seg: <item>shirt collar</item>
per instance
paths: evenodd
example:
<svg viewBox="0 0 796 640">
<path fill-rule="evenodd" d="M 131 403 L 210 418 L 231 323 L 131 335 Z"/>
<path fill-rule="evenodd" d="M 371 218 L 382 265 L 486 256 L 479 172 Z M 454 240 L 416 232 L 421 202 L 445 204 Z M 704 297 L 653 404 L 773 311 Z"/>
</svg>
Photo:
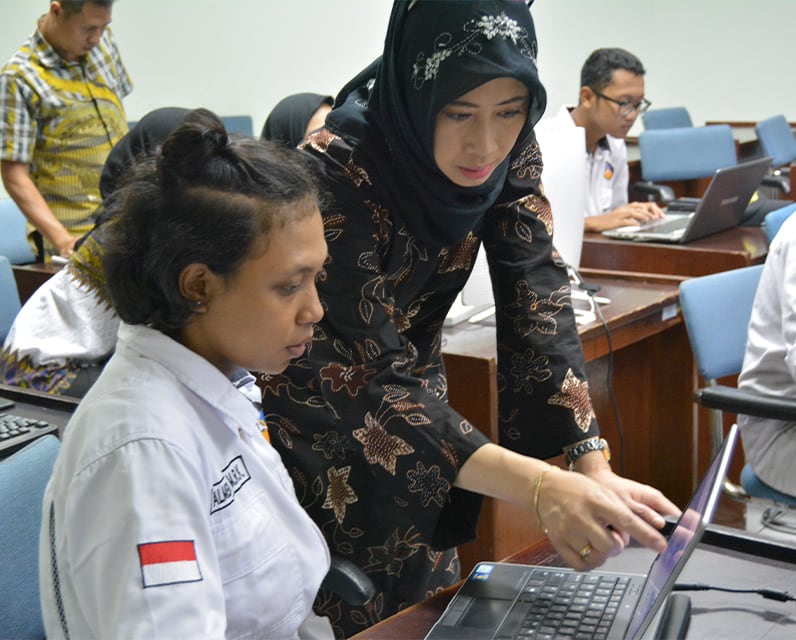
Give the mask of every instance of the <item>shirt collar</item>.
<svg viewBox="0 0 796 640">
<path fill-rule="evenodd" d="M 606 150 L 610 150 L 610 145 L 608 140 L 608 136 L 607 135 L 599 139 L 597 143 L 597 147 Z"/>
<path fill-rule="evenodd" d="M 49 68 L 63 67 L 68 65 L 77 63 L 70 63 L 64 60 L 55 50 L 44 37 L 40 30 L 37 28 L 31 38 L 32 50 L 44 67 Z"/>
<path fill-rule="evenodd" d="M 249 399 L 218 369 L 196 353 L 159 331 L 142 325 L 129 325 L 122 322 L 119 327 L 117 350 L 125 349 L 158 363 L 169 371 L 185 386 L 221 413 L 228 416 L 230 426 L 244 426 L 253 429 L 257 428 L 258 411 Z M 244 425 L 239 424 L 241 415 L 247 416 L 250 414 L 253 418 L 245 420 Z"/>
</svg>

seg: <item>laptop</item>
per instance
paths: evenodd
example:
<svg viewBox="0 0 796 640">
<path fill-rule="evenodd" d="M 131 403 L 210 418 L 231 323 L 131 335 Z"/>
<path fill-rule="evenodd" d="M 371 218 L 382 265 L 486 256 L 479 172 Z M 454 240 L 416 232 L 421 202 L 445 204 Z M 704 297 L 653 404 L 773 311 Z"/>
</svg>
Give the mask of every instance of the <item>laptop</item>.
<svg viewBox="0 0 796 640">
<path fill-rule="evenodd" d="M 666 550 L 654 558 L 647 576 L 598 570 L 579 572 L 566 568 L 493 562 L 482 562 L 476 565 L 427 636 L 425 640 L 458 639 L 503 639 L 547 637 L 585 637 L 634 640 L 653 636 L 651 625 L 672 590 L 673 585 L 713 516 L 738 436 L 738 427 L 734 424 L 693 496 L 672 530 Z"/>
<path fill-rule="evenodd" d="M 755 191 L 760 185 L 772 162 L 771 157 L 764 157 L 718 169 L 701 199 L 685 198 L 676 200 L 667 207 L 665 217 L 642 225 L 629 226 L 603 231 L 603 235 L 615 239 L 671 243 L 687 243 L 738 226 Z"/>
</svg>

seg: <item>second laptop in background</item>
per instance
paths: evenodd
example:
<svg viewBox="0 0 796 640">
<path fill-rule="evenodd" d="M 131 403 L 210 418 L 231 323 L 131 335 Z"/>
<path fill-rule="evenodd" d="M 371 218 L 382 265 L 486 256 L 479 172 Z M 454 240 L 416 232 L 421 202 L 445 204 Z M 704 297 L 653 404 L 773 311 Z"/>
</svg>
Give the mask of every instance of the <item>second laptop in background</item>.
<svg viewBox="0 0 796 640">
<path fill-rule="evenodd" d="M 603 235 L 616 239 L 653 242 L 676 243 L 687 243 L 738 226 L 755 191 L 760 185 L 772 162 L 770 157 L 763 157 L 731 166 L 718 169 L 702 198 L 695 202 L 695 210 L 691 213 L 674 212 L 671 206 L 664 218 L 644 225 L 630 226 L 604 231 Z"/>
</svg>

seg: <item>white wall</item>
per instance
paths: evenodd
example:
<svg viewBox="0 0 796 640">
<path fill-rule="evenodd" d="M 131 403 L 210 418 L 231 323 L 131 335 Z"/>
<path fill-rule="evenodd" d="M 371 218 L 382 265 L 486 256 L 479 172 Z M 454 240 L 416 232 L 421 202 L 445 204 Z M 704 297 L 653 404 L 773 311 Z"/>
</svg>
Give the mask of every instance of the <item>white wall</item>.
<svg viewBox="0 0 796 640">
<path fill-rule="evenodd" d="M 619 45 L 640 57 L 646 68 L 646 94 L 655 107 L 686 106 L 697 126 L 708 120 L 758 120 L 783 112 L 790 121 L 796 120 L 796 84 L 793 79 L 790 45 L 793 39 L 796 3 L 790 0 L 575 0 L 537 0 L 533 7 L 540 48 L 540 72 L 548 90 L 549 111 L 557 110 L 562 103 L 576 101 L 580 66 L 594 48 Z M 643 129 L 638 121 L 633 133 Z"/>
<path fill-rule="evenodd" d="M 153 108 L 166 105 L 204 106 L 223 114 L 250 114 L 258 132 L 268 112 L 281 97 L 300 90 L 333 93 L 350 77 L 380 53 L 392 0 L 118 0 L 114 10 L 114 32 L 136 87 L 125 103 L 129 119 L 137 119 Z M 540 46 L 540 72 L 549 92 L 549 111 L 577 98 L 580 65 L 593 48 L 619 45 L 637 54 L 647 67 L 646 94 L 656 107 L 686 105 L 697 125 L 709 119 L 757 120 L 779 112 L 796 121 L 796 85 L 793 81 L 789 45 L 796 17 L 796 1 L 786 0 L 537 0 L 533 8 Z M 33 28 L 37 17 L 47 9 L 47 0 L 0 0 L 0 61 L 5 60 Z"/>
</svg>

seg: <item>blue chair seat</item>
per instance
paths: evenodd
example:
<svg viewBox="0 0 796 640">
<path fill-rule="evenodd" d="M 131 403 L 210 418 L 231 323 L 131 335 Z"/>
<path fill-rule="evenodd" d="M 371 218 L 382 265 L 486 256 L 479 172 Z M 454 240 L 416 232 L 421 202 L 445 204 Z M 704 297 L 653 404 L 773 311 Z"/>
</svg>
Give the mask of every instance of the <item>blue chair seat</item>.
<svg viewBox="0 0 796 640">
<path fill-rule="evenodd" d="M 741 471 L 740 477 L 741 485 L 748 494 L 754 496 L 769 499 L 778 503 L 790 505 L 796 507 L 796 496 L 783 493 L 777 490 L 760 480 L 749 464 L 745 464 Z"/>
<path fill-rule="evenodd" d="M 36 258 L 27 238 L 26 225 L 26 219 L 13 200 L 9 198 L 0 198 L 0 255 L 6 256 L 12 264 L 25 264 L 34 262 Z"/>
<path fill-rule="evenodd" d="M 0 462 L 0 493 L 4 497 L 0 503 L 0 583 L 0 638 L 45 638 L 40 604 L 38 568 L 39 541 L 44 490 L 49 479 L 61 443 L 54 435 L 44 435 Z"/>
</svg>

